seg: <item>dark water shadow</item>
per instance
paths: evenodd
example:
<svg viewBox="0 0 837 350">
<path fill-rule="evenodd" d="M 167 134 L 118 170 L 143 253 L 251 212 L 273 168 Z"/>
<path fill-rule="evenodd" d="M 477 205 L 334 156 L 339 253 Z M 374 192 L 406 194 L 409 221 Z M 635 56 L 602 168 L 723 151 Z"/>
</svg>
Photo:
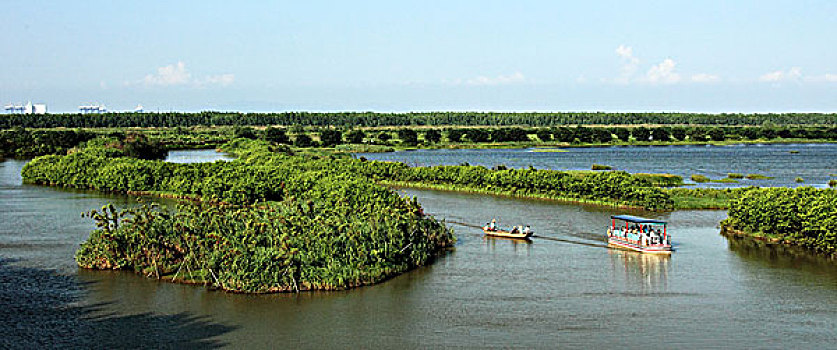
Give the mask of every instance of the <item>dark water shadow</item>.
<svg viewBox="0 0 837 350">
<path fill-rule="evenodd" d="M 818 253 L 811 250 L 799 247 L 767 242 L 746 237 L 730 236 L 726 236 L 729 249 L 741 258 L 767 266 L 777 268 L 801 269 L 813 272 L 819 275 L 828 275 L 837 281 L 837 258 Z"/>
<path fill-rule="evenodd" d="M 145 313 L 129 315 L 119 315 L 106 312 L 104 308 L 111 303 L 89 304 L 85 302 L 90 284 L 81 282 L 76 276 L 58 274 L 50 270 L 19 266 L 12 259 L 0 258 L 0 330 L 0 349 L 81 348 L 107 349 L 124 348 L 193 348 L 204 349 L 217 348 L 227 345 L 216 338 L 233 330 L 237 327 L 214 323 L 206 318 L 183 313 L 167 315 Z"/>
</svg>

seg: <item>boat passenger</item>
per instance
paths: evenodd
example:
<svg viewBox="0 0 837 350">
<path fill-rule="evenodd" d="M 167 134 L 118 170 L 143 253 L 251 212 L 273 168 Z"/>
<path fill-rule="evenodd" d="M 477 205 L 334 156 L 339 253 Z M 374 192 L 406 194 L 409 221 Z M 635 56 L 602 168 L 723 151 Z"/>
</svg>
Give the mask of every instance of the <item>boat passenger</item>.
<svg viewBox="0 0 837 350">
<path fill-rule="evenodd" d="M 488 226 L 489 228 L 489 230 L 494 231 L 496 230 L 496 219 L 492 219 L 492 220 Z"/>
<path fill-rule="evenodd" d="M 522 232 L 525 234 L 527 234 L 531 233 L 531 230 L 529 225 L 527 225 L 523 230 Z"/>
<path fill-rule="evenodd" d="M 512 231 L 511 229 L 510 233 L 518 233 L 519 231 L 518 226 L 513 226 Z"/>
</svg>

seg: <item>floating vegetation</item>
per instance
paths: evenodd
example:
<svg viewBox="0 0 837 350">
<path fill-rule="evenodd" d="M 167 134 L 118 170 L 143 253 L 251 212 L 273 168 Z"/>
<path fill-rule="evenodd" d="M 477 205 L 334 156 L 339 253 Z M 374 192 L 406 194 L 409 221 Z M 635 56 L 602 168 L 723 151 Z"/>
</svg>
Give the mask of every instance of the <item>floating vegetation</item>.
<svg viewBox="0 0 837 350">
<path fill-rule="evenodd" d="M 800 152 L 797 150 L 792 150 L 788 152 L 791 154 L 797 154 Z"/>
<path fill-rule="evenodd" d="M 697 183 L 705 183 L 710 181 L 710 179 L 704 175 L 694 174 L 689 178 L 693 181 Z"/>
<path fill-rule="evenodd" d="M 592 166 L 592 170 L 611 170 L 614 169 L 610 166 L 609 165 L 593 164 Z"/>
<path fill-rule="evenodd" d="M 746 178 L 750 180 L 765 180 L 772 179 L 775 177 L 771 177 L 759 174 L 749 174 L 745 176 L 747 177 Z"/>
<path fill-rule="evenodd" d="M 832 188 L 837 187 L 837 180 L 833 179 L 831 179 L 830 181 L 829 179 L 828 186 Z"/>
<path fill-rule="evenodd" d="M 711 182 L 716 183 L 738 183 L 740 182 L 736 179 L 730 178 L 723 178 L 721 179 L 716 179 L 710 180 Z"/>
<path fill-rule="evenodd" d="M 728 178 L 733 179 L 740 179 L 744 178 L 744 175 L 739 173 L 728 173 L 727 176 Z"/>
<path fill-rule="evenodd" d="M 800 183 L 804 182 L 804 179 L 801 177 L 796 177 L 795 180 L 796 183 Z"/>
</svg>

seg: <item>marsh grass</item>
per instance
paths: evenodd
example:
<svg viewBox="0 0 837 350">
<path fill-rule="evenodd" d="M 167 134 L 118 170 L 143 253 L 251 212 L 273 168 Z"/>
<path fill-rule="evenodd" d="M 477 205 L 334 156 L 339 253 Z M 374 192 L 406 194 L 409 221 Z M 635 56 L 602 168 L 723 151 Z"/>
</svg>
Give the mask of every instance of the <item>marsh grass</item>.
<svg viewBox="0 0 837 350">
<path fill-rule="evenodd" d="M 710 179 L 704 175 L 694 174 L 689 178 L 693 181 L 697 183 L 705 183 L 710 181 Z"/>
<path fill-rule="evenodd" d="M 773 179 L 774 177 L 767 176 L 759 174 L 749 174 L 745 176 L 747 177 L 746 178 L 750 180 L 764 180 Z"/>
</svg>

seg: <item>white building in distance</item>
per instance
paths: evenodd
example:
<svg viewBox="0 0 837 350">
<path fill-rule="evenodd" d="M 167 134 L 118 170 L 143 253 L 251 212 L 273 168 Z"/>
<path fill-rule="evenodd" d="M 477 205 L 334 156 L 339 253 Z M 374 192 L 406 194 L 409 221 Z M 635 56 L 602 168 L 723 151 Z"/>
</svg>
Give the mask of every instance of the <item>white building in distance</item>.
<svg viewBox="0 0 837 350">
<path fill-rule="evenodd" d="M 26 105 L 16 104 L 9 104 L 4 106 L 4 110 L 12 114 L 47 114 L 47 108 L 46 104 L 33 104 L 30 100 Z"/>
</svg>

